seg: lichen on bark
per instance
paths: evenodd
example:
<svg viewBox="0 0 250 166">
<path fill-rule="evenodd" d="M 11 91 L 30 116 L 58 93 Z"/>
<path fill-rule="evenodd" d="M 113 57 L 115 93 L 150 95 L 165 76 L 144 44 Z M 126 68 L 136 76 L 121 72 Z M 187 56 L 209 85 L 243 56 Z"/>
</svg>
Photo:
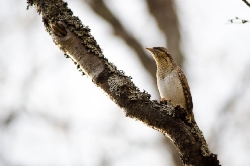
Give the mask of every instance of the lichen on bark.
<svg viewBox="0 0 250 166">
<path fill-rule="evenodd" d="M 195 122 L 191 124 L 187 122 L 185 118 L 186 114 L 185 110 L 179 107 L 175 107 L 169 102 L 160 103 L 150 100 L 150 95 L 145 91 L 142 92 L 135 86 L 130 77 L 126 76 L 123 71 L 117 70 L 116 66 L 109 62 L 104 56 L 101 49 L 92 35 L 89 28 L 81 23 L 78 17 L 74 16 L 72 11 L 68 8 L 66 3 L 61 0 L 28 0 L 28 5 L 30 6 L 35 5 L 39 14 L 42 14 L 43 21 L 46 29 L 52 37 L 55 44 L 59 46 L 61 50 L 75 62 L 76 66 L 89 76 L 95 84 L 106 92 L 113 101 L 124 110 L 126 116 L 142 121 L 147 125 L 161 132 L 172 140 L 176 147 L 179 151 L 183 162 L 186 165 L 212 165 L 219 165 L 219 161 L 217 160 L 217 156 L 211 153 L 210 152 L 202 133 Z"/>
</svg>

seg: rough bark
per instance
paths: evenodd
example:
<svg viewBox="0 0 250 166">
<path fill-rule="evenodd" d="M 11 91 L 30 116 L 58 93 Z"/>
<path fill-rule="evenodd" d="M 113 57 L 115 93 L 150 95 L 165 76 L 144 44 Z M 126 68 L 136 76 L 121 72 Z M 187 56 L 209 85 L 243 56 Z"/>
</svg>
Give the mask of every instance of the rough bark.
<svg viewBox="0 0 250 166">
<path fill-rule="evenodd" d="M 156 21 L 160 30 L 162 31 L 165 36 L 165 38 L 169 52 L 173 55 L 175 60 L 179 66 L 183 69 L 184 56 L 183 55 L 181 51 L 180 46 L 181 37 L 179 27 L 179 20 L 176 13 L 174 0 L 158 0 L 154 1 L 150 0 L 146 0 L 147 3 L 149 11 Z M 182 165 L 182 164 L 178 156 L 178 152 L 176 151 L 174 146 L 167 140 L 163 142 L 171 149 L 171 153 L 174 164 L 174 165 L 178 166 Z"/>
<path fill-rule="evenodd" d="M 94 12 L 108 22 L 112 27 L 115 35 L 122 38 L 130 48 L 134 50 L 138 56 L 142 65 L 147 72 L 149 73 L 152 78 L 156 78 L 155 77 L 156 66 L 154 60 L 147 55 L 146 55 L 145 51 L 141 45 L 136 39 L 136 38 L 131 35 L 125 28 L 117 18 L 108 8 L 105 4 L 103 0 L 87 0 L 89 1 L 85 1 L 91 8 Z"/>
<path fill-rule="evenodd" d="M 201 132 L 195 122 L 189 123 L 186 120 L 186 111 L 179 107 L 173 107 L 170 102 L 159 103 L 156 101 L 150 101 L 150 95 L 146 92 L 141 92 L 133 83 L 130 77 L 124 75 L 122 71 L 117 70 L 115 66 L 108 62 L 94 38 L 90 33 L 90 29 L 82 24 L 78 17 L 74 16 L 72 11 L 68 8 L 66 3 L 61 0 L 28 0 L 28 5 L 30 6 L 34 5 L 36 8 L 39 14 L 42 14 L 43 21 L 46 29 L 52 37 L 55 43 L 66 55 L 72 59 L 80 70 L 92 79 L 93 83 L 99 87 L 119 106 L 123 109 L 127 117 L 133 118 L 142 121 L 147 125 L 161 132 L 171 140 L 179 152 L 184 165 L 206 166 L 219 165 L 219 162 L 216 155 L 211 153 Z"/>
</svg>

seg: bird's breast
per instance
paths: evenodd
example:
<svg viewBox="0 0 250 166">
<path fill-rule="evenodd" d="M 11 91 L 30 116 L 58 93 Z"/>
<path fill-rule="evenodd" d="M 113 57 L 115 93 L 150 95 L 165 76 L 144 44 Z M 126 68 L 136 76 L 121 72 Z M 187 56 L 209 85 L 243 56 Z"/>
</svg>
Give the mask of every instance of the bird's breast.
<svg viewBox="0 0 250 166">
<path fill-rule="evenodd" d="M 161 98 L 164 98 L 168 100 L 171 100 L 172 104 L 176 105 L 180 105 L 181 107 L 185 108 L 186 102 L 185 103 L 185 98 L 183 90 L 182 84 L 178 76 L 178 73 L 172 72 L 170 74 L 166 74 L 164 78 L 159 78 L 161 77 L 157 76 L 157 83 Z"/>
</svg>

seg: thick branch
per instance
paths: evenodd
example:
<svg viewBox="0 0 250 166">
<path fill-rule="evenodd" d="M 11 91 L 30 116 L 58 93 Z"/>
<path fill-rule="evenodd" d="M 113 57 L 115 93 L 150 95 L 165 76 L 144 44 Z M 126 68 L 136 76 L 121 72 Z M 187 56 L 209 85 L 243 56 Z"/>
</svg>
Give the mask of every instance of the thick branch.
<svg viewBox="0 0 250 166">
<path fill-rule="evenodd" d="M 147 125 L 161 132 L 165 135 L 168 136 L 175 145 L 179 152 L 184 165 L 196 165 L 203 166 L 220 165 L 216 155 L 210 153 L 205 140 L 201 132 L 195 122 L 191 124 L 186 121 L 186 111 L 179 107 L 173 107 L 170 103 L 166 102 L 160 104 L 156 101 L 151 101 L 148 93 L 139 91 L 139 90 L 133 83 L 130 77 L 125 76 L 122 71 L 120 71 L 104 57 L 100 48 L 91 34 L 89 28 L 82 25 L 78 17 L 73 16 L 73 13 L 62 0 L 28 0 L 28 5 L 35 5 L 38 12 L 42 14 L 44 24 L 47 30 L 51 35 L 54 41 L 60 48 L 66 54 L 77 64 L 83 72 L 91 78 L 94 83 L 107 93 L 108 96 L 125 111 L 126 116 L 142 121 Z"/>
<path fill-rule="evenodd" d="M 176 11 L 175 9 L 174 0 L 146 0 L 150 12 L 157 22 L 159 28 L 163 33 L 165 36 L 165 38 L 167 45 L 168 50 L 170 51 L 178 65 L 182 68 L 183 63 L 184 61 L 184 57 L 180 49 L 180 42 L 181 38 L 179 28 L 179 23 Z M 166 141 L 163 142 L 170 148 L 171 148 L 171 153 L 174 164 L 174 165 L 178 166 L 182 165 L 182 164 L 176 150 L 174 146 L 170 145 L 171 143 L 166 137 Z"/>
<path fill-rule="evenodd" d="M 111 25 L 112 25 L 114 32 L 115 35 L 122 38 L 126 43 L 129 46 L 135 51 L 142 64 L 144 68 L 150 75 L 153 79 L 155 76 L 156 66 L 154 60 L 147 55 L 146 56 L 145 52 L 139 42 L 131 35 L 130 35 L 124 27 L 116 17 L 108 8 L 103 1 L 104 0 L 87 0 L 89 1 L 85 1 L 92 9 L 93 11 L 104 19 Z"/>
</svg>

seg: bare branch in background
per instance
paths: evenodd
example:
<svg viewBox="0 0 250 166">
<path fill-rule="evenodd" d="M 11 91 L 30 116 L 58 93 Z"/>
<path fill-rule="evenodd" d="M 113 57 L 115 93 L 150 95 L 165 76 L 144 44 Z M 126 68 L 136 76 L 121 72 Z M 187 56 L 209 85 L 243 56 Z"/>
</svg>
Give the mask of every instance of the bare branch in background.
<svg viewBox="0 0 250 166">
<path fill-rule="evenodd" d="M 237 116 L 237 111 L 235 110 L 236 106 L 243 98 L 247 93 L 248 92 L 247 89 L 249 89 L 250 81 L 250 77 L 249 73 L 250 69 L 250 62 L 248 62 L 248 63 L 245 67 L 244 71 L 242 73 L 241 79 L 238 80 L 237 85 L 233 92 L 231 94 L 230 98 L 226 101 L 224 105 L 220 110 L 217 117 L 218 117 L 217 124 L 214 128 L 211 133 L 211 138 L 208 140 L 212 140 L 211 143 L 212 146 L 214 150 L 219 150 L 221 147 L 219 137 L 217 137 L 215 136 L 219 134 L 217 133 L 221 133 L 224 131 L 228 130 L 229 126 L 228 126 L 227 122 L 232 121 L 232 117 L 234 120 Z M 225 120 L 221 120 L 221 117 L 225 118 L 223 119 Z M 246 107 L 246 109 L 249 109 L 249 107 Z"/>
<path fill-rule="evenodd" d="M 242 24 L 249 23 L 249 21 L 244 19 L 241 19 L 237 17 L 234 18 L 236 19 L 232 19 L 228 20 L 230 24 L 231 23 L 237 23 Z"/>
<path fill-rule="evenodd" d="M 115 35 L 121 37 L 126 43 L 129 47 L 135 51 L 138 57 L 143 65 L 145 70 L 149 73 L 153 80 L 155 77 L 156 66 L 154 60 L 147 55 L 143 49 L 144 48 L 132 35 L 131 36 L 116 17 L 108 8 L 103 1 L 104 0 L 86 0 L 88 1 L 83 1 L 85 2 L 91 7 L 94 12 L 108 22 L 112 27 Z"/>
<path fill-rule="evenodd" d="M 42 71 L 42 68 L 38 66 L 34 65 L 34 66 L 26 76 L 26 77 L 21 84 L 21 93 L 22 95 L 19 106 L 16 108 L 7 108 L 9 109 L 3 108 L 8 114 L 0 119 L 0 127 L 7 128 L 13 124 L 11 123 L 15 123 L 17 119 L 21 117 L 21 115 L 26 115 L 33 118 L 34 119 L 42 119 L 47 123 L 53 127 L 64 131 L 68 131 L 69 125 L 66 121 L 58 119 L 58 118 L 48 114 L 34 110 L 30 111 L 27 107 L 27 101 L 29 101 L 30 94 L 32 94 L 31 92 L 31 88 L 36 78 L 39 74 L 38 73 Z"/>
<path fill-rule="evenodd" d="M 151 13 L 155 18 L 157 22 L 159 27 L 164 34 L 167 41 L 167 47 L 168 49 L 174 57 L 175 60 L 179 66 L 182 66 L 184 57 L 183 56 L 180 49 L 180 40 L 181 40 L 179 28 L 179 23 L 177 15 L 175 11 L 175 8 L 173 0 L 156 0 L 158 1 L 147 0 L 149 10 Z"/>
<path fill-rule="evenodd" d="M 28 0 L 29 7 L 33 5 L 37 8 L 38 13 L 42 14 L 44 25 L 46 29 L 53 39 L 56 45 L 75 62 L 78 67 L 88 76 L 92 79 L 93 83 L 102 89 L 117 105 L 123 109 L 127 117 L 133 118 L 143 122 L 148 126 L 159 131 L 168 137 L 169 137 L 180 153 L 181 159 L 184 165 L 206 166 L 211 165 L 220 165 L 216 155 L 210 152 L 204 138 L 195 121 L 189 123 L 186 118 L 187 114 L 187 111 L 179 107 L 173 107 L 170 101 L 160 103 L 150 100 L 150 95 L 146 92 L 141 92 L 138 87 L 135 86 L 130 77 L 124 75 L 122 71 L 117 70 L 115 66 L 109 62 L 104 56 L 99 46 L 94 38 L 90 33 L 90 28 L 83 26 L 79 18 L 73 15 L 73 13 L 62 0 Z"/>
<path fill-rule="evenodd" d="M 250 3 L 246 0 L 241 0 L 249 7 L 250 7 Z"/>
<path fill-rule="evenodd" d="M 178 19 L 175 9 L 174 2 L 171 0 L 156 0 L 158 1 L 147 0 L 148 7 L 150 12 L 154 17 L 157 22 L 158 25 L 160 30 L 164 33 L 168 49 L 174 57 L 175 60 L 179 66 L 183 65 L 184 58 L 182 52 L 181 54 L 180 45 L 180 35 Z M 173 161 L 176 166 L 178 165 L 182 165 L 180 158 L 178 157 L 178 153 L 174 146 L 173 146 L 169 140 L 170 139 L 165 139 L 164 143 L 168 146 L 169 150 L 170 149 Z"/>
<path fill-rule="evenodd" d="M 235 19 L 232 19 L 228 20 L 230 24 L 231 23 L 238 23 L 242 24 L 249 23 L 250 21 L 245 19 L 240 19 L 242 18 L 235 17 Z M 246 0 L 241 0 L 249 7 L 250 7 L 250 3 Z"/>
</svg>

